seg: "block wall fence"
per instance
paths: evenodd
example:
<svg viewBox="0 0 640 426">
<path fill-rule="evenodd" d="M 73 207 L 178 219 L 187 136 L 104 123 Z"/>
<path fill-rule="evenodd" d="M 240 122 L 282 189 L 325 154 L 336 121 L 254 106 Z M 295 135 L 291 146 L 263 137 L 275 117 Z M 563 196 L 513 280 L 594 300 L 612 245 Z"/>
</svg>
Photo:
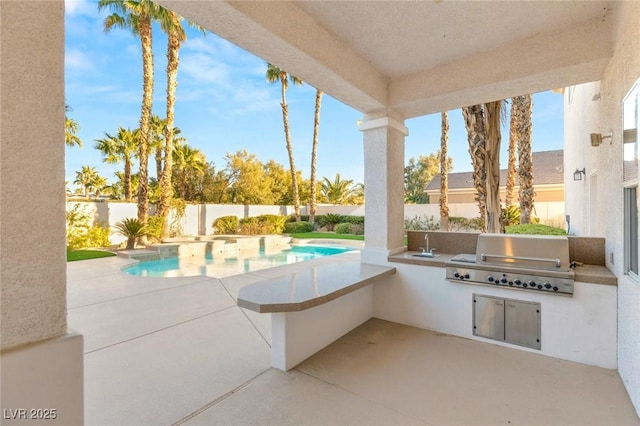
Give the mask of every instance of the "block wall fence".
<svg viewBox="0 0 640 426">
<path fill-rule="evenodd" d="M 293 206 L 255 205 L 203 204 L 187 204 L 185 214 L 179 222 L 184 235 L 205 235 L 212 234 L 212 224 L 217 217 L 232 215 L 243 218 L 265 214 L 286 215 L 293 214 Z M 125 237 L 118 234 L 113 226 L 124 218 L 137 217 L 137 205 L 133 203 L 111 202 L 107 201 L 85 202 L 67 201 L 67 210 L 71 210 L 78 204 L 87 212 L 93 215 L 96 222 L 112 227 L 110 240 L 114 245 L 125 241 Z M 544 223 L 560 227 L 564 225 L 564 202 L 544 202 L 536 204 L 536 216 Z M 408 204 L 404 206 L 404 219 L 411 219 L 417 216 L 433 217 L 437 222 L 439 218 L 439 206 L 434 204 Z M 365 205 L 318 205 L 316 215 L 323 215 L 329 213 L 345 215 L 364 216 Z M 476 204 L 467 203 L 449 204 L 450 216 L 473 218 L 479 216 Z M 301 206 L 301 214 L 308 215 L 308 206 Z M 150 207 L 150 214 L 154 213 L 153 205 Z"/>
</svg>

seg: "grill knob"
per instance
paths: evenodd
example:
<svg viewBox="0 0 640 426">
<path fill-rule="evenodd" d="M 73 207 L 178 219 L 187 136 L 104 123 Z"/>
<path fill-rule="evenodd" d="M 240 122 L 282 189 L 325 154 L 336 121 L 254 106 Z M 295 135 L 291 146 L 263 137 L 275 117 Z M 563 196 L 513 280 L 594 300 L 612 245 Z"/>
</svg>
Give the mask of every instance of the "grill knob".
<svg viewBox="0 0 640 426">
<path fill-rule="evenodd" d="M 532 280 L 528 282 L 529 286 L 534 287 L 536 287 L 537 283 L 534 281 Z"/>
<path fill-rule="evenodd" d="M 527 288 L 528 286 L 528 284 L 527 283 L 523 283 L 522 286 L 523 288 Z"/>
<path fill-rule="evenodd" d="M 513 281 L 509 281 L 508 284 L 509 286 L 513 286 L 514 282 L 513 284 Z"/>
<path fill-rule="evenodd" d="M 540 284 L 536 287 L 539 289 L 542 289 L 543 287 L 544 286 Z"/>
<path fill-rule="evenodd" d="M 547 282 L 547 283 L 544 284 L 544 288 L 549 289 L 553 288 L 552 287 L 552 285 L 551 284 Z"/>
<path fill-rule="evenodd" d="M 508 280 L 507 279 L 506 277 L 502 277 L 500 281 L 501 283 L 506 284 Z"/>
<path fill-rule="evenodd" d="M 490 282 L 494 282 L 495 280 L 493 276 L 488 276 L 487 280 Z"/>
<path fill-rule="evenodd" d="M 560 289 L 556 286 L 554 286 L 553 289 L 554 292 L 556 292 Z"/>
<path fill-rule="evenodd" d="M 465 279 L 469 279 L 470 278 L 470 274 L 468 273 L 467 272 L 464 276 Z"/>
<path fill-rule="evenodd" d="M 456 272 L 453 274 L 455 278 L 459 278 L 460 276 L 461 275 L 457 272 Z"/>
<path fill-rule="evenodd" d="M 517 279 L 513 282 L 517 285 L 521 285 L 522 283 L 520 279 Z"/>
</svg>

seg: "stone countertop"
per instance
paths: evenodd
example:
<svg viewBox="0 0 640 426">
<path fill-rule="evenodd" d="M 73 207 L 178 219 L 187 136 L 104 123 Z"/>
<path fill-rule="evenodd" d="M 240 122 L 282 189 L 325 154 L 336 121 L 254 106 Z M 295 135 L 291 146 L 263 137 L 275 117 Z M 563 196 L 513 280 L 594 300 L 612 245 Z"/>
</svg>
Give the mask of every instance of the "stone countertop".
<svg viewBox="0 0 640 426">
<path fill-rule="evenodd" d="M 607 267 L 598 265 L 585 265 L 574 268 L 574 281 L 597 284 L 617 286 L 617 278 Z M 424 258 L 411 255 L 421 253 L 418 251 L 407 251 L 395 255 L 389 256 L 388 261 L 392 263 L 399 263 L 423 266 L 439 267 L 444 268 L 449 261 L 459 254 L 439 253 L 435 254 L 439 257 L 431 258 Z"/>
<path fill-rule="evenodd" d="M 246 286 L 240 289 L 237 302 L 238 306 L 260 313 L 287 312 L 302 311 L 323 304 L 359 289 L 381 278 L 395 274 L 396 268 L 387 266 L 355 262 L 337 262 L 325 264 L 301 270 Z"/>
</svg>

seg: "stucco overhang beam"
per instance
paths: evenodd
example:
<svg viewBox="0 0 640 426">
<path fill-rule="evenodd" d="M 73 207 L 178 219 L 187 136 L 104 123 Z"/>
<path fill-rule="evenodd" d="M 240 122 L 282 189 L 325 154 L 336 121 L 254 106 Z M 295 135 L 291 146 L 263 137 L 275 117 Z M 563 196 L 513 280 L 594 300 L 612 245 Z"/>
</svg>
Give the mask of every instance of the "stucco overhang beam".
<svg viewBox="0 0 640 426">
<path fill-rule="evenodd" d="M 386 107 L 388 96 L 388 80 L 365 60 L 294 5 L 288 2 L 232 1 L 193 1 L 159 0 L 158 3 L 195 22 L 229 41 L 278 66 L 345 103 L 361 111 L 377 110 Z"/>
<path fill-rule="evenodd" d="M 390 86 L 390 107 L 409 118 L 499 99 L 592 81 L 600 79 L 613 54 L 612 19 L 596 18 L 554 31 L 512 42 L 495 49 L 391 81 Z"/>
</svg>

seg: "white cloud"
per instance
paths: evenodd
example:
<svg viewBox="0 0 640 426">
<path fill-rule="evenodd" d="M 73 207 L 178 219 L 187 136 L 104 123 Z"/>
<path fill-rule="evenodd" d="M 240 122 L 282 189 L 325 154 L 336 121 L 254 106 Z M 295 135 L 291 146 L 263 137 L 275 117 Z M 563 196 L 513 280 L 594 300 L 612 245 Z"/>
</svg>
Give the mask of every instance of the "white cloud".
<svg viewBox="0 0 640 426">
<path fill-rule="evenodd" d="M 67 48 L 65 52 L 65 66 L 67 70 L 89 71 L 93 69 L 93 65 L 92 62 L 86 54 L 80 50 Z"/>
<path fill-rule="evenodd" d="M 94 2 L 90 2 L 86 0 L 65 0 L 65 14 L 69 16 L 73 16 L 84 15 L 93 16 L 96 14 L 97 4 Z"/>
</svg>

